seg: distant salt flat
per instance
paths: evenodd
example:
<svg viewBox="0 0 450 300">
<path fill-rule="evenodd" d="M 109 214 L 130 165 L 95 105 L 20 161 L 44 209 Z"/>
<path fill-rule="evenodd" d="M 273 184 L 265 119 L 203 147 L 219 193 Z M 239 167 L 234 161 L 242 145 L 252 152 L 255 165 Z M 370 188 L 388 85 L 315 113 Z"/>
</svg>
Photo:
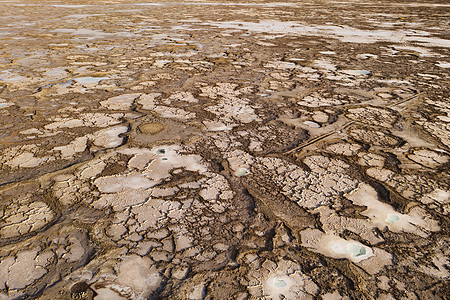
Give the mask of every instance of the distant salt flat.
<svg viewBox="0 0 450 300">
<path fill-rule="evenodd" d="M 285 3 L 281 2 L 263 3 L 256 3 L 248 2 L 250 3 L 240 2 L 230 2 L 224 3 L 204 2 L 185 2 L 187 3 L 179 2 L 173 2 L 175 3 L 170 3 L 173 4 L 194 5 L 207 5 L 228 6 L 262 6 L 275 7 L 290 6 L 290 7 L 299 5 L 296 3 Z"/>
<path fill-rule="evenodd" d="M 325 36 L 339 39 L 341 42 L 360 43 L 393 42 L 409 42 L 416 43 L 423 46 L 436 47 L 450 47 L 450 40 L 431 36 L 430 32 L 415 30 L 365 30 L 347 26 L 321 25 L 306 25 L 296 22 L 291 21 L 285 22 L 274 20 L 263 20 L 259 22 L 232 21 L 226 22 L 205 22 L 201 25 L 208 25 L 226 29 L 246 30 L 254 32 L 277 34 L 291 34 L 307 36 Z"/>
<path fill-rule="evenodd" d="M 72 5 L 56 4 L 52 4 L 54 5 L 50 5 L 54 7 L 67 8 L 81 8 L 90 6 L 92 5 Z"/>
</svg>

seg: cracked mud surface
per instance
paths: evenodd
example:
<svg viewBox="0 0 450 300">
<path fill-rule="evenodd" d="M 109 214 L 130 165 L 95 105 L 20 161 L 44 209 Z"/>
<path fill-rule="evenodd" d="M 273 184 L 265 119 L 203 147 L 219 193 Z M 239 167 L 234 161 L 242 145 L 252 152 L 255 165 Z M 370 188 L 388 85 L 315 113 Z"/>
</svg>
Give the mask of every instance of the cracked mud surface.
<svg viewBox="0 0 450 300">
<path fill-rule="evenodd" d="M 177 1 L 63 1 L 11 0 L 0 2 L 0 259 L 0 299 L 426 299 L 448 299 L 450 184 L 450 120 L 449 91 L 450 5 L 444 1 L 257 1 L 245 2 Z"/>
</svg>

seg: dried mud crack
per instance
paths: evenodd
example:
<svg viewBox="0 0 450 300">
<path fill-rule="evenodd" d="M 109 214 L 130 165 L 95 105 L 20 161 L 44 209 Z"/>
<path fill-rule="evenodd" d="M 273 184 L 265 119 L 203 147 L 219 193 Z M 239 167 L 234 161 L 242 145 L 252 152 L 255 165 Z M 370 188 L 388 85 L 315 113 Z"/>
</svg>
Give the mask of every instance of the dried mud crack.
<svg viewBox="0 0 450 300">
<path fill-rule="evenodd" d="M 246 1 L 76 1 L 0 0 L 0 248 L 0 299 L 327 299 L 448 299 L 450 186 L 449 21 L 450 5 L 444 1 Z"/>
</svg>

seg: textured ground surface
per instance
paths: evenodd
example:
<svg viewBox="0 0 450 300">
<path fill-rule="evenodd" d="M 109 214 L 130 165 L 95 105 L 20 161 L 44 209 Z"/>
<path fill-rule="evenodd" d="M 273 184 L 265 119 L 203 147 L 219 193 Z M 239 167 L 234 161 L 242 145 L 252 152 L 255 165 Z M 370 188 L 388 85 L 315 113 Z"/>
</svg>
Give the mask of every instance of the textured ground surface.
<svg viewBox="0 0 450 300">
<path fill-rule="evenodd" d="M 0 299 L 304 299 L 448 299 L 449 257 L 450 61 L 450 6 L 447 1 L 286 1 L 220 2 L 190 1 L 171 2 L 10 0 L 0 2 Z"/>
</svg>

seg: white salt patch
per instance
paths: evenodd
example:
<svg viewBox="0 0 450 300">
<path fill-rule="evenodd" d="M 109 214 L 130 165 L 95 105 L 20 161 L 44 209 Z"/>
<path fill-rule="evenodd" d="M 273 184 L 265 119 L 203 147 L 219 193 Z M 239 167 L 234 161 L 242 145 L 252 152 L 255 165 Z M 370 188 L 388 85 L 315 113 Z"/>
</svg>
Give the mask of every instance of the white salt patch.
<svg viewBox="0 0 450 300">
<path fill-rule="evenodd" d="M 137 100 L 137 102 L 141 105 L 143 109 L 150 110 L 154 109 L 156 107 L 155 100 L 158 97 L 162 95 L 159 93 L 148 93 L 150 94 L 145 94 L 140 97 Z"/>
<path fill-rule="evenodd" d="M 318 290 L 319 290 L 317 286 L 309 277 L 302 273 L 301 267 L 292 261 L 282 259 L 277 262 L 267 260 L 262 264 L 262 268 L 254 269 L 249 272 L 250 282 L 249 291 L 253 297 L 250 299 L 313 299 L 313 295 L 317 294 Z M 248 254 L 247 259 L 250 262 L 254 262 L 257 257 Z"/>
<path fill-rule="evenodd" d="M 439 55 L 430 51 L 429 50 L 429 49 L 422 47 L 404 46 L 390 46 L 392 47 L 399 50 L 407 50 L 419 53 L 420 56 L 428 57 L 439 56 L 441 55 Z"/>
<path fill-rule="evenodd" d="M 291 287 L 293 283 L 289 277 L 290 276 L 273 274 L 267 280 L 265 286 L 265 290 L 267 294 L 274 295 L 283 295 L 288 294 Z"/>
<path fill-rule="evenodd" d="M 437 64 L 436 65 L 442 68 L 450 68 L 450 63 L 448 62 L 440 62 Z"/>
<path fill-rule="evenodd" d="M 316 252 L 333 258 L 340 259 L 344 258 L 348 259 L 362 268 L 370 274 L 375 274 L 384 268 L 384 266 L 392 263 L 392 255 L 382 249 L 376 248 L 371 248 L 359 242 L 350 239 L 346 240 L 332 233 L 326 234 L 317 229 L 307 229 L 301 232 L 302 245 Z"/>
<path fill-rule="evenodd" d="M 145 189 L 155 186 L 156 182 L 150 180 L 141 174 L 137 173 L 132 173 L 132 174 L 117 176 L 111 176 L 101 177 L 95 180 L 94 183 L 97 187 L 102 193 L 115 193 L 127 190 L 134 189 Z"/>
<path fill-rule="evenodd" d="M 446 204 L 450 202 L 450 193 L 441 189 L 436 189 L 436 190 L 422 197 L 424 198 L 421 201 L 425 203 L 437 202 L 442 204 Z"/>
<path fill-rule="evenodd" d="M 9 71 L 7 69 L 6 71 L 2 71 L 0 74 L 0 80 L 3 81 L 10 82 L 23 81 L 27 79 L 28 78 Z"/>
<path fill-rule="evenodd" d="M 419 73 L 416 75 L 424 77 L 433 78 L 439 79 L 440 77 L 438 75 L 428 74 Z"/>
<path fill-rule="evenodd" d="M 172 118 L 182 120 L 186 120 L 190 119 L 195 118 L 196 114 L 191 112 L 186 111 L 186 110 L 174 107 L 164 106 L 156 106 L 153 108 L 153 112 L 154 111 L 164 118 Z"/>
<path fill-rule="evenodd" d="M 209 121 L 206 120 L 201 122 L 204 124 L 208 131 L 213 131 L 211 132 L 220 131 L 228 131 L 232 129 L 234 125 L 222 123 L 223 122 Z"/>
<path fill-rule="evenodd" d="M 73 140 L 70 144 L 65 146 L 56 147 L 52 150 L 56 151 L 60 151 L 61 153 L 61 157 L 64 159 L 69 158 L 76 154 L 77 153 L 83 152 L 86 148 L 88 139 L 85 135 L 84 137 L 80 137 Z"/>
<path fill-rule="evenodd" d="M 192 291 L 188 296 L 187 294 L 187 299 L 192 300 L 205 299 L 206 293 L 206 288 L 205 283 L 201 283 L 193 287 Z"/>
<path fill-rule="evenodd" d="M 320 128 L 321 126 L 321 125 L 315 122 L 309 121 L 304 121 L 303 124 L 312 128 Z"/>
<path fill-rule="evenodd" d="M 337 292 L 331 293 L 329 293 L 322 295 L 322 300 L 341 300 L 342 298 L 342 297 L 339 293 L 339 292 L 335 291 Z"/>
<path fill-rule="evenodd" d="M 138 104 L 142 105 L 142 108 L 146 110 L 151 110 L 157 113 L 164 118 L 172 118 L 176 119 L 185 120 L 195 118 L 196 114 L 179 108 L 167 106 L 163 106 L 157 105 L 155 99 L 162 95 L 159 93 L 151 93 L 149 94 L 145 94 L 141 96 L 136 100 Z"/>
<path fill-rule="evenodd" d="M 250 123 L 254 121 L 262 121 L 255 112 L 255 111 L 252 107 L 248 105 L 248 100 L 246 99 L 234 97 L 226 97 L 221 100 L 217 105 L 210 106 L 204 109 L 217 115 L 221 122 L 226 122 L 224 123 L 230 124 L 234 121 L 238 121 L 244 123 Z"/>
<path fill-rule="evenodd" d="M 445 153 L 440 153 L 440 151 L 434 151 L 426 149 L 417 149 L 419 150 L 414 150 L 412 154 L 408 155 L 408 158 L 414 161 L 427 167 L 434 168 L 446 163 L 449 161 L 449 156 L 444 154 Z"/>
<path fill-rule="evenodd" d="M 31 168 L 36 167 L 46 162 L 55 159 L 52 157 L 47 156 L 45 157 L 35 157 L 33 153 L 27 152 L 25 152 L 21 154 L 16 156 L 11 160 L 6 162 L 5 164 L 12 167 L 16 167 Z"/>
<path fill-rule="evenodd" d="M 323 123 L 328 122 L 329 118 L 328 114 L 325 113 L 321 111 L 316 111 L 312 117 L 314 121 L 321 123 Z"/>
<path fill-rule="evenodd" d="M 250 165 L 254 163 L 255 161 L 253 157 L 249 154 L 243 151 L 239 150 L 235 150 L 227 156 L 230 156 L 227 158 L 230 168 L 236 173 L 238 170 L 243 169 L 249 170 L 250 169 Z"/>
<path fill-rule="evenodd" d="M 135 3 L 132 5 L 141 6 L 160 6 L 164 4 L 160 3 Z"/>
<path fill-rule="evenodd" d="M 98 209 L 103 209 L 106 207 L 112 207 L 116 211 L 123 211 L 130 207 L 136 207 L 140 205 L 148 204 L 153 200 L 149 198 L 151 195 L 151 191 L 142 189 L 134 189 L 125 187 L 123 191 L 116 193 L 106 193 L 102 194 L 100 198 L 92 203 L 92 206 Z M 104 181 L 106 182 L 101 183 L 108 187 L 109 182 Z M 157 183 L 148 183 L 149 188 Z M 106 181 L 110 178 L 105 178 Z"/>
<path fill-rule="evenodd" d="M 170 100 L 181 101 L 191 103 L 197 103 L 198 101 L 199 100 L 195 98 L 192 93 L 186 92 L 177 92 L 179 93 L 172 94 L 169 98 Z"/>
<path fill-rule="evenodd" d="M 371 59 L 369 58 L 377 59 L 378 57 L 378 55 L 372 54 L 360 54 L 356 55 L 356 58 L 359 59 Z"/>
<path fill-rule="evenodd" d="M 340 72 L 342 72 L 348 75 L 355 76 L 361 76 L 370 75 L 371 73 L 371 71 L 365 70 L 343 70 Z"/>
<path fill-rule="evenodd" d="M 84 126 L 89 127 L 106 127 L 117 124 L 121 123 L 120 119 L 124 115 L 121 113 L 114 114 L 92 113 L 87 113 L 78 115 L 79 119 L 63 118 L 56 116 L 51 119 L 55 122 L 45 125 L 44 128 L 50 130 L 54 130 L 60 128 L 71 128 Z"/>
<path fill-rule="evenodd" d="M 203 173 L 207 171 L 207 168 L 201 164 L 202 160 L 201 156 L 195 155 L 181 155 L 177 152 L 182 148 L 178 146 L 173 145 L 171 146 L 162 146 L 153 148 L 151 152 L 153 155 L 153 159 L 145 169 L 144 174 L 149 178 L 156 181 L 169 177 L 170 175 L 169 171 L 176 168 L 183 168 L 189 171 Z"/>
<path fill-rule="evenodd" d="M 112 97 L 106 100 L 100 102 L 101 105 L 109 109 L 116 110 L 125 110 L 130 109 L 135 100 L 136 99 L 142 95 L 139 93 L 134 93 L 132 94 L 125 94 L 118 96 Z"/>
<path fill-rule="evenodd" d="M 148 299 L 152 292 L 161 286 L 162 278 L 158 270 L 153 266 L 153 262 L 147 257 L 142 257 L 135 255 L 125 257 L 119 266 L 118 281 L 123 285 L 131 287 L 135 291 L 136 297 L 134 298 Z"/>
<path fill-rule="evenodd" d="M 94 139 L 94 143 L 96 146 L 108 148 L 112 148 L 120 146 L 123 142 L 123 138 L 118 135 L 128 132 L 128 126 L 124 125 L 121 125 L 113 127 L 104 129 L 96 132 L 89 136 L 89 137 Z"/>
<path fill-rule="evenodd" d="M 151 150 L 147 149 L 135 148 L 127 148 L 123 149 L 120 149 L 116 152 L 127 155 L 131 155 L 147 153 L 151 153 Z"/>
<path fill-rule="evenodd" d="M 165 66 L 167 64 L 171 62 L 170 60 L 156 60 L 153 65 L 153 66 L 157 68 L 161 68 Z"/>
<path fill-rule="evenodd" d="M 197 155 L 182 155 L 177 152 L 182 148 L 179 146 L 173 145 L 157 146 L 151 150 L 145 149 L 125 149 L 119 150 L 119 152 L 128 155 L 134 155 L 134 157 L 130 159 L 128 167 L 140 170 L 143 174 L 135 175 L 136 177 L 130 179 L 136 180 L 135 188 L 146 188 L 151 187 L 159 183 L 164 179 L 169 178 L 171 175 L 170 171 L 174 169 L 183 169 L 195 172 L 204 173 L 207 171 L 207 167 L 202 164 L 203 158 Z M 125 188 L 129 183 L 126 182 L 122 184 L 125 176 L 122 176 L 117 185 L 112 187 L 105 187 L 107 184 L 100 182 L 101 187 L 102 191 L 112 192 L 116 192 Z M 112 179 L 108 179 L 110 184 Z"/>
<path fill-rule="evenodd" d="M 254 3 L 234 2 L 229 2 L 231 3 L 223 2 L 182 2 L 178 4 L 189 5 L 202 5 L 223 6 L 254 6 L 275 7 L 281 7 L 286 6 L 290 7 L 295 6 L 297 5 L 294 3 L 273 2 L 271 3 Z"/>
<path fill-rule="evenodd" d="M 330 71 L 336 71 L 337 67 L 336 65 L 331 62 L 330 61 L 321 59 L 322 60 L 315 60 L 314 62 L 314 66 L 316 67 Z"/>
<path fill-rule="evenodd" d="M 273 62 L 269 62 L 263 66 L 267 68 L 284 69 L 292 69 L 297 68 L 297 66 L 296 64 L 291 62 L 277 61 L 271 61 Z"/>
<path fill-rule="evenodd" d="M 261 46 L 272 47 L 277 46 L 276 44 L 265 42 L 260 41 L 256 42 L 256 44 Z"/>
<path fill-rule="evenodd" d="M 437 118 L 442 121 L 448 123 L 450 123 L 450 117 L 446 116 L 438 116 L 435 118 Z"/>
<path fill-rule="evenodd" d="M 71 14 L 73 15 L 68 15 L 63 18 L 64 19 L 83 19 L 89 17 L 97 16 L 101 16 L 103 14 Z M 60 44 L 63 45 L 67 46 L 69 44 Z"/>
<path fill-rule="evenodd" d="M 392 94 L 388 93 L 379 93 L 376 95 L 384 99 L 392 98 L 393 97 Z"/>
<path fill-rule="evenodd" d="M 51 123 L 44 126 L 45 129 L 49 130 L 53 130 L 59 128 L 69 128 L 80 127 L 84 125 L 84 124 L 83 120 L 79 119 L 67 119 L 63 120 Z"/>
<path fill-rule="evenodd" d="M 328 235 L 323 240 L 323 245 L 329 248 L 333 253 L 335 258 L 346 258 L 356 263 L 366 259 L 374 255 L 372 249 L 358 242 L 350 240 L 346 240 L 336 236 Z"/>
<path fill-rule="evenodd" d="M 53 68 L 48 70 L 43 73 L 43 76 L 53 78 L 62 78 L 68 75 L 67 71 L 64 69 L 66 68 Z"/>
<path fill-rule="evenodd" d="M 50 6 L 61 8 L 81 8 L 86 7 L 91 5 L 65 5 L 59 4 L 55 4 Z"/>
<path fill-rule="evenodd" d="M 128 164 L 128 168 L 133 169 L 143 170 L 144 169 L 148 166 L 149 162 L 154 158 L 154 154 L 150 152 L 146 153 L 137 153 L 129 160 Z"/>
<path fill-rule="evenodd" d="M 423 229 L 431 231 L 437 231 L 440 229 L 437 222 L 422 215 L 418 208 L 412 211 L 411 215 L 398 213 L 389 205 L 379 201 L 377 193 L 370 185 L 363 183 L 355 190 L 348 195 L 347 198 L 357 205 L 367 207 L 367 209 L 360 214 L 369 217 L 370 221 L 377 227 L 381 229 L 387 228 L 394 232 L 401 232 L 403 231 L 413 233 L 426 238 L 429 235 Z"/>
<path fill-rule="evenodd" d="M 98 84 L 100 81 L 105 80 L 110 78 L 108 77 L 81 77 L 77 78 L 74 78 L 73 80 L 83 85 L 87 85 L 91 84 L 93 85 Z"/>
</svg>

